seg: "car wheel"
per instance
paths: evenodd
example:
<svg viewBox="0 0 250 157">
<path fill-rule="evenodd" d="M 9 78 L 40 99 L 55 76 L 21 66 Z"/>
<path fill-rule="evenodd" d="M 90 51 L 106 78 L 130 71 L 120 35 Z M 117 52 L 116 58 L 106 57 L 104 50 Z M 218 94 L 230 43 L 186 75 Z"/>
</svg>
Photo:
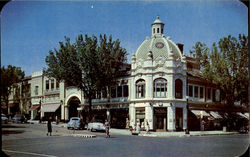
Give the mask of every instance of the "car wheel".
<svg viewBox="0 0 250 157">
<path fill-rule="evenodd" d="M 93 128 L 91 128 L 90 131 L 93 132 Z"/>
</svg>

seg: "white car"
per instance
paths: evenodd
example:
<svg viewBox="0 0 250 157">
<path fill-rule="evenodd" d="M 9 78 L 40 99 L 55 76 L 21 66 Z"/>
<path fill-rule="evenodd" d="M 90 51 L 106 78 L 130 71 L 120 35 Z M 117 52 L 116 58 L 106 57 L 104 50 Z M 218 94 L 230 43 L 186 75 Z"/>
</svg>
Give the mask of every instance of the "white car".
<svg viewBox="0 0 250 157">
<path fill-rule="evenodd" d="M 5 116 L 7 115 L 1 114 L 1 123 L 3 123 L 7 124 L 8 122 L 8 118 Z"/>
<path fill-rule="evenodd" d="M 89 123 L 88 124 L 87 130 L 94 131 L 94 130 L 97 131 L 105 131 L 105 127 L 103 122 L 99 120 L 100 121 L 96 120 L 94 121 L 93 121 Z"/>
</svg>

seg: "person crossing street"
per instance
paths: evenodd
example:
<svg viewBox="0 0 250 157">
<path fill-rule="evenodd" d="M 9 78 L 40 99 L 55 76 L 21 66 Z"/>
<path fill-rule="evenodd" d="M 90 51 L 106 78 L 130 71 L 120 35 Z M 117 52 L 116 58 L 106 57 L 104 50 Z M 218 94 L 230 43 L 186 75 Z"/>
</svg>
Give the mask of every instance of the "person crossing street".
<svg viewBox="0 0 250 157">
<path fill-rule="evenodd" d="M 110 138 L 109 130 L 110 128 L 110 124 L 108 120 L 106 120 L 105 123 L 105 128 L 106 134 L 106 138 L 109 137 Z"/>
</svg>

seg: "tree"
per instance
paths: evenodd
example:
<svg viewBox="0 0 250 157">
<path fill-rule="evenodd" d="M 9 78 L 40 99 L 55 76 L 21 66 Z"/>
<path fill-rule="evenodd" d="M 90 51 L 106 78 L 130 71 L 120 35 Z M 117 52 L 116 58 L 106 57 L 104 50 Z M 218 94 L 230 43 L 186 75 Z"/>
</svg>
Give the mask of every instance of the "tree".
<svg viewBox="0 0 250 157">
<path fill-rule="evenodd" d="M 226 37 L 219 40 L 218 45 L 214 42 L 210 50 L 204 43 L 197 42 L 193 48 L 194 49 L 189 52 L 195 55 L 197 62 L 200 66 L 202 71 L 203 76 L 208 80 L 211 81 L 220 87 L 222 94 L 222 99 L 224 99 L 229 106 L 233 106 L 235 102 L 239 101 L 243 104 L 248 104 L 248 82 L 249 78 L 248 73 L 248 37 L 240 34 L 238 39 L 230 35 Z"/>
<path fill-rule="evenodd" d="M 13 88 L 17 88 L 18 87 L 17 84 L 19 82 L 24 78 L 24 71 L 22 71 L 20 67 L 16 67 L 11 65 L 8 65 L 8 66 L 6 69 L 3 65 L 1 68 L 1 98 L 7 107 L 7 111 L 9 115 L 10 114 L 9 109 L 9 97 L 11 93 Z M 13 93 L 14 95 L 14 97 L 16 97 L 15 93 Z"/>
<path fill-rule="evenodd" d="M 83 39 L 83 35 L 79 35 L 76 40 L 73 44 L 70 43 L 70 39 L 65 37 L 66 43 L 59 42 L 60 46 L 59 50 L 54 49 L 54 52 L 52 51 L 49 52 L 49 56 L 46 57 L 46 62 L 48 67 L 45 71 L 46 75 L 53 77 L 60 81 L 64 81 L 67 86 L 74 86 L 82 90 L 85 96 L 88 100 L 89 106 L 89 118 L 91 121 L 92 115 L 92 100 L 96 92 L 113 83 L 115 78 L 122 63 L 126 59 L 121 59 L 122 57 L 127 55 L 125 49 L 121 48 L 119 40 L 113 41 L 110 35 L 108 43 L 106 39 L 106 35 L 100 35 L 99 44 L 96 36 L 89 37 L 85 34 L 85 39 Z"/>
</svg>

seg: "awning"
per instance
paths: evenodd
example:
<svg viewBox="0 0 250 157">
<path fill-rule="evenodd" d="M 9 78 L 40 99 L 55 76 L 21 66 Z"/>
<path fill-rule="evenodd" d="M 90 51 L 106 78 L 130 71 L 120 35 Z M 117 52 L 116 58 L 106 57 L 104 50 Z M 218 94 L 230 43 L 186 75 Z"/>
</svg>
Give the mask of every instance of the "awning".
<svg viewBox="0 0 250 157">
<path fill-rule="evenodd" d="M 192 114 L 193 113 L 197 116 L 208 116 L 209 117 L 210 116 L 206 111 L 198 110 L 191 110 Z"/>
<path fill-rule="evenodd" d="M 55 112 L 60 106 L 60 104 L 43 104 L 41 108 L 41 111 L 44 112 Z"/>
<path fill-rule="evenodd" d="M 249 119 L 249 113 L 245 113 L 244 115 Z"/>
<path fill-rule="evenodd" d="M 210 111 L 210 113 L 212 116 L 213 117 L 216 119 L 222 119 L 223 117 L 222 116 L 217 113 L 219 112 Z"/>
<path fill-rule="evenodd" d="M 248 118 L 247 119 L 249 118 L 244 114 L 240 113 L 242 112 L 237 112 L 236 114 L 244 118 Z"/>
<path fill-rule="evenodd" d="M 34 105 L 30 107 L 29 110 L 30 111 L 36 110 L 37 109 L 41 106 L 39 105 Z"/>
</svg>

